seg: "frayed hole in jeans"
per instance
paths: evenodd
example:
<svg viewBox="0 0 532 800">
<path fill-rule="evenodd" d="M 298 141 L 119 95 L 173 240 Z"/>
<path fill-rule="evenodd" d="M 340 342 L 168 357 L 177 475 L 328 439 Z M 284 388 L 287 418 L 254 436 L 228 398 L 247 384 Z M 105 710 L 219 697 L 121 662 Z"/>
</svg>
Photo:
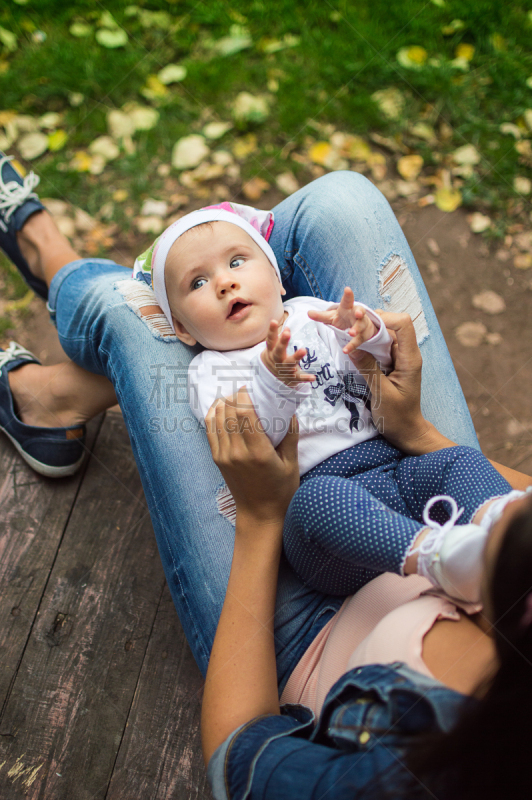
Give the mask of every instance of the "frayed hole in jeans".
<svg viewBox="0 0 532 800">
<path fill-rule="evenodd" d="M 429 337 L 429 331 L 422 305 L 415 283 L 406 263 L 402 257 L 396 254 L 392 254 L 385 259 L 380 267 L 379 286 L 379 291 L 384 303 L 385 310 L 396 313 L 408 313 L 411 317 L 415 328 L 417 341 L 419 345 Z"/>
<path fill-rule="evenodd" d="M 179 341 L 173 328 L 159 307 L 153 290 L 146 284 L 140 281 L 132 279 L 116 281 L 115 287 L 124 298 L 128 307 L 146 324 L 152 334 L 157 338 L 169 341 Z"/>
<path fill-rule="evenodd" d="M 234 499 L 226 484 L 224 483 L 216 490 L 216 502 L 219 513 L 224 517 L 230 521 L 233 526 L 236 524 L 236 507 Z"/>
</svg>

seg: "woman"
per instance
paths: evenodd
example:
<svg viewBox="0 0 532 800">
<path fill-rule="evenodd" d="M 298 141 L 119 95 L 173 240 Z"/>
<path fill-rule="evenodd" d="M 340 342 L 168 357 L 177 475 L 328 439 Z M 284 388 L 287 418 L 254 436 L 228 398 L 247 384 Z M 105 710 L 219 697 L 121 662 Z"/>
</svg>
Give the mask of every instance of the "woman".
<svg viewBox="0 0 532 800">
<path fill-rule="evenodd" d="M 219 401 L 210 413 L 208 433 L 214 458 L 233 493 L 237 507 L 236 536 L 232 570 L 207 673 L 202 712 L 203 752 L 216 798 L 352 798 L 365 797 L 482 799 L 531 797 L 532 777 L 526 763 L 530 741 L 532 654 L 532 497 L 528 495 L 510 504 L 491 531 L 484 554 L 483 602 L 486 613 L 435 621 L 423 644 L 423 658 L 430 661 L 433 679 L 401 663 L 353 666 L 330 688 L 317 723 L 310 711 L 296 704 L 280 711 L 276 675 L 274 626 L 276 578 L 281 553 L 284 515 L 298 484 L 296 432 L 288 435 L 277 452 L 256 425 L 256 416 L 242 411 L 244 396 L 234 401 Z M 416 425 L 394 424 L 394 391 L 386 380 L 381 411 L 394 437 L 406 448 L 416 448 Z M 405 360 L 415 364 L 415 349 L 405 336 L 409 323 L 401 320 L 397 329 Z M 403 397 L 417 407 L 416 392 Z M 433 432 L 433 447 L 437 447 L 438 434 Z M 363 622 L 355 618 L 350 621 L 355 627 Z"/>
<path fill-rule="evenodd" d="M 15 357 L 6 360 L 2 369 L 5 393 L 2 413 L 19 426 L 10 430 L 23 451 L 26 446 L 25 434 L 49 441 L 80 428 L 87 419 L 115 402 L 115 393 L 121 405 L 140 472 L 165 572 L 180 619 L 199 667 L 206 672 L 231 567 L 235 529 L 220 512 L 216 501 L 223 483 L 211 457 L 205 435 L 199 431 L 187 404 L 186 377 L 188 363 L 196 352 L 152 330 L 134 314 L 116 286 L 130 277 L 130 271 L 104 259 L 80 259 L 32 194 L 34 184 L 24 183 L 7 162 L 0 162 L 0 244 L 36 289 L 46 296 L 65 351 L 73 361 L 66 365 L 44 367 Z M 312 294 L 330 299 L 339 297 L 345 285 L 353 285 L 357 298 L 371 306 L 407 311 L 415 318 L 424 364 L 423 412 L 429 422 L 420 433 L 427 442 L 434 436 L 433 422 L 437 422 L 443 435 L 462 444 L 478 447 L 473 426 L 431 305 L 406 240 L 386 200 L 362 175 L 341 172 L 327 175 L 286 199 L 275 210 L 275 225 L 270 242 L 279 263 L 288 295 Z M 327 596 L 306 587 L 281 558 L 275 612 L 275 647 L 278 679 L 281 692 L 307 648 L 342 605 L 343 598 Z M 397 391 L 408 400 L 397 407 L 405 425 L 411 416 L 409 385 L 419 385 L 418 364 L 414 369 L 408 365 L 395 375 Z M 521 488 L 528 483 L 515 472 L 500 468 L 514 486 Z M 22 422 L 6 407 L 14 401 Z"/>
</svg>

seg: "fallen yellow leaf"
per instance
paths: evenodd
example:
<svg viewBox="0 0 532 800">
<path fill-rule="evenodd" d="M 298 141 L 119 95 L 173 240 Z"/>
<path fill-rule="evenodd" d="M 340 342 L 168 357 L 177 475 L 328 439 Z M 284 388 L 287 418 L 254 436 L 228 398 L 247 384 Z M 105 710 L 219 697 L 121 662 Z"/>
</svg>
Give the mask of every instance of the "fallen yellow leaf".
<svg viewBox="0 0 532 800">
<path fill-rule="evenodd" d="M 310 147 L 308 154 L 311 160 L 315 163 L 322 165 L 324 165 L 326 161 L 332 150 L 332 147 L 329 142 L 322 141 L 316 143 Z"/>
<path fill-rule="evenodd" d="M 456 58 L 463 59 L 470 62 L 473 58 L 475 52 L 475 48 L 473 45 L 466 43 L 460 43 L 455 50 L 455 54 Z"/>
<path fill-rule="evenodd" d="M 92 160 L 91 156 L 85 151 L 80 150 L 76 152 L 71 160 L 69 164 L 70 169 L 74 171 L 81 172 L 86 172 L 90 171 Z"/>
<path fill-rule="evenodd" d="M 518 253 L 514 258 L 514 266 L 519 269 L 527 269 L 532 268 L 532 253 Z"/>
<path fill-rule="evenodd" d="M 428 53 L 422 46 L 413 46 L 401 48 L 398 52 L 396 57 L 401 66 L 414 69 L 420 69 L 426 62 L 428 57 Z"/>
<path fill-rule="evenodd" d="M 403 156 L 397 163 L 397 169 L 400 175 L 407 181 L 413 181 L 419 174 L 423 165 L 423 158 L 419 155 L 414 154 Z"/>
<path fill-rule="evenodd" d="M 457 209 L 461 204 L 462 200 L 462 196 L 459 190 L 450 188 L 440 187 L 435 194 L 435 205 L 441 210 L 445 212 L 451 212 Z"/>
<path fill-rule="evenodd" d="M 346 156 L 355 161 L 367 161 L 371 156 L 372 151 L 368 144 L 361 137 L 355 136 L 349 136 L 346 141 L 342 149 Z"/>
<path fill-rule="evenodd" d="M 141 94 L 150 100 L 157 100 L 166 96 L 169 90 L 165 84 L 161 81 L 157 75 L 152 74 L 148 76 L 145 86 L 141 90 Z"/>
<path fill-rule="evenodd" d="M 235 157 L 240 161 L 258 149 L 257 137 L 254 133 L 250 133 L 235 140 L 232 146 L 232 151 Z"/>
<path fill-rule="evenodd" d="M 57 151 L 63 148 L 68 138 L 67 134 L 63 129 L 59 129 L 48 135 L 48 149 L 53 152 Z"/>
</svg>

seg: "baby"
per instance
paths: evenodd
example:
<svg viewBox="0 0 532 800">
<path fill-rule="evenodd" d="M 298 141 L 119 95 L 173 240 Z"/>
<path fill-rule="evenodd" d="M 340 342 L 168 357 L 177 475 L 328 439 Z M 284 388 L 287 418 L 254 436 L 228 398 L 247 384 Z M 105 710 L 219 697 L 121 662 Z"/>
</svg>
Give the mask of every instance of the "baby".
<svg viewBox="0 0 532 800">
<path fill-rule="evenodd" d="M 201 423 L 215 399 L 231 395 L 245 385 L 264 429 L 275 446 L 284 438 L 294 412 L 300 421 L 299 461 L 302 484 L 288 511 L 284 537 L 285 552 L 293 568 L 308 583 L 326 593 L 347 595 L 382 571 L 404 574 L 405 563 L 416 554 L 418 573 L 463 602 L 479 601 L 482 550 L 487 536 L 506 504 L 519 496 L 478 451 L 455 446 L 414 458 L 406 457 L 377 435 L 369 406 L 370 390 L 350 357 L 357 348 L 370 352 L 385 370 L 391 366 L 391 339 L 380 317 L 363 304 L 355 304 L 353 292 L 347 287 L 339 304 L 332 306 L 319 298 L 299 297 L 283 303 L 284 287 L 274 253 L 267 242 L 273 226 L 272 214 L 236 204 L 225 203 L 188 214 L 169 227 L 135 265 L 134 276 L 151 284 L 158 303 L 179 339 L 187 345 L 201 344 L 206 349 L 192 360 L 189 369 L 189 397 L 192 409 Z M 460 516 L 470 524 L 455 525 Z M 447 512 L 442 502 L 450 503 L 452 514 Z M 436 520 L 428 514 L 435 505 Z"/>
<path fill-rule="evenodd" d="M 368 386 L 349 357 L 357 347 L 374 354 L 384 368 L 389 367 L 391 339 L 381 319 L 367 307 L 354 302 L 353 292 L 347 287 L 338 306 L 316 298 L 302 297 L 283 302 L 284 289 L 275 257 L 264 234 L 271 230 L 272 214 L 228 202 L 184 216 L 161 236 L 151 257 L 153 285 L 158 301 L 180 340 L 188 345 L 202 344 L 207 349 L 192 360 L 189 370 L 189 398 L 192 410 L 202 423 L 213 402 L 245 385 L 262 424 L 275 446 L 284 438 L 294 412 L 298 417 L 300 432 L 299 459 L 301 475 L 330 456 L 377 435 L 370 413 Z"/>
</svg>

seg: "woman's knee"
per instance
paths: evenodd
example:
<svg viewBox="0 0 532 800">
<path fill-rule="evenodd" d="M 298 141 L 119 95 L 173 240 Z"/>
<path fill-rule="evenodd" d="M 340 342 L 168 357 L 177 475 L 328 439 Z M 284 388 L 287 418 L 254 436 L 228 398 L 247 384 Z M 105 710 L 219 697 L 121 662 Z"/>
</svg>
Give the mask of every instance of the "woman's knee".
<svg viewBox="0 0 532 800">
<path fill-rule="evenodd" d="M 345 223 L 352 225 L 357 216 L 366 221 L 371 217 L 373 209 L 385 210 L 393 216 L 393 212 L 384 196 L 364 175 L 351 171 L 338 171 L 329 173 L 307 185 L 304 190 L 305 194 L 303 204 L 305 213 L 311 214 L 316 224 L 322 225 L 327 230 L 331 225 L 338 227 Z"/>
</svg>

